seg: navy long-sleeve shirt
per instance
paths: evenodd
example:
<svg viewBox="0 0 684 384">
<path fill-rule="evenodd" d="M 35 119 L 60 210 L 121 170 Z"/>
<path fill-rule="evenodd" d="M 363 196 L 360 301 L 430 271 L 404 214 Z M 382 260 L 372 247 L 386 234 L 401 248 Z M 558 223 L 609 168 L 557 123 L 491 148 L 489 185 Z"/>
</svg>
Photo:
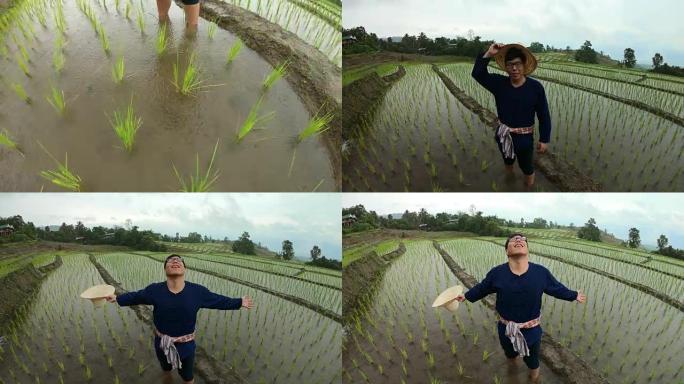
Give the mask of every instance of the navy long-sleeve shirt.
<svg viewBox="0 0 684 384">
<path fill-rule="evenodd" d="M 483 58 L 484 52 L 476 57 L 472 73 L 473 78 L 494 95 L 496 104 L 498 118 L 503 123 L 512 128 L 518 128 L 535 126 L 535 112 L 539 121 L 540 142 L 549 143 L 551 134 L 551 120 L 546 95 L 543 85 L 535 79 L 528 77 L 523 85 L 517 88 L 513 87 L 508 76 L 489 73 L 487 68 L 490 58 Z M 533 135 L 522 135 L 512 134 L 514 146 L 518 148 L 530 148 L 533 144 Z"/>
<path fill-rule="evenodd" d="M 496 309 L 500 316 L 507 320 L 522 323 L 538 318 L 541 313 L 542 294 L 545 293 L 562 300 L 573 301 L 577 298 L 577 291 L 570 290 L 561 283 L 557 281 L 548 269 L 541 265 L 530 262 L 528 270 L 520 276 L 513 273 L 507 263 L 492 268 L 483 280 L 464 294 L 465 298 L 471 302 L 475 302 L 492 293 L 496 293 Z M 521 330 L 529 346 L 541 340 L 542 330 L 541 326 Z M 504 323 L 498 322 L 499 335 L 502 335 L 505 331 Z"/>
<path fill-rule="evenodd" d="M 189 334 L 195 331 L 197 312 L 202 308 L 226 310 L 233 310 L 240 309 L 242 305 L 242 298 L 232 298 L 211 292 L 208 288 L 201 285 L 186 281 L 183 290 L 175 294 L 169 290 L 166 282 L 154 283 L 141 290 L 127 293 L 117 296 L 117 302 L 120 306 L 143 305 L 153 305 L 153 319 L 156 329 L 163 334 L 173 337 L 177 337 Z M 189 342 L 176 344 L 180 358 L 183 359 L 195 352 L 195 340 Z M 155 336 L 155 348 L 159 348 L 160 337 Z"/>
</svg>

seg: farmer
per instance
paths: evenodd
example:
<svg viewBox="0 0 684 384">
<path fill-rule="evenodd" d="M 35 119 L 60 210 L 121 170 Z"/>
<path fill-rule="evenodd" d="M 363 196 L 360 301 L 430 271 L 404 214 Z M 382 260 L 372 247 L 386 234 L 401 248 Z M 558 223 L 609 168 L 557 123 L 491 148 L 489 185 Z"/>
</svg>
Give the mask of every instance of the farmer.
<svg viewBox="0 0 684 384">
<path fill-rule="evenodd" d="M 493 43 L 485 53 L 477 56 L 472 73 L 474 79 L 494 95 L 497 109 L 498 125 L 495 136 L 496 141 L 503 158 L 506 170 L 509 175 L 513 175 L 513 165 L 517 157 L 519 167 L 526 177 L 525 182 L 528 189 L 534 185 L 535 176 L 533 163 L 534 141 L 534 114 L 539 120 L 539 126 L 540 138 L 536 148 L 539 153 L 545 153 L 550 140 L 551 128 L 551 121 L 544 87 L 537 80 L 528 77 L 537 67 L 536 57 L 523 45 L 513 44 L 506 45 Z M 490 74 L 487 69 L 488 63 L 493 56 L 500 68 L 508 73 L 508 77 L 497 74 Z"/>
<path fill-rule="evenodd" d="M 195 350 L 196 346 L 194 340 L 197 311 L 202 308 L 229 310 L 236 310 L 242 308 L 253 309 L 253 303 L 250 297 L 246 296 L 242 298 L 231 298 L 211 292 L 204 286 L 190 282 L 184 281 L 185 265 L 183 259 L 178 255 L 172 254 L 164 261 L 164 268 L 167 278 L 166 282 L 154 283 L 139 291 L 126 293 L 119 296 L 111 295 L 106 298 L 109 302 L 116 302 L 121 306 L 127 306 L 144 304 L 154 306 L 153 315 L 155 330 L 155 338 L 154 342 L 156 353 L 164 373 L 164 381 L 170 383 L 172 379 L 171 373 L 172 369 L 177 369 L 185 383 L 194 383 L 193 376 L 193 367 Z"/>
<path fill-rule="evenodd" d="M 185 13 L 186 24 L 186 28 L 193 31 L 196 30 L 198 24 L 199 14 L 200 9 L 199 0 L 182 0 L 183 6 Z M 160 22 L 165 22 L 169 20 L 168 14 L 171 4 L 171 0 L 157 0 L 157 5 L 159 18 Z"/>
<path fill-rule="evenodd" d="M 586 296 L 580 292 L 570 290 L 556 280 L 549 270 L 542 265 L 529 262 L 529 252 L 526 237 L 518 232 L 508 237 L 505 247 L 509 262 L 493 267 L 483 280 L 463 295 L 457 296 L 454 300 L 462 302 L 466 299 L 471 302 L 475 302 L 492 293 L 496 293 L 496 309 L 499 318 L 498 331 L 500 343 L 511 365 L 515 365 L 518 355 L 522 355 L 525 363 L 530 370 L 530 379 L 534 382 L 539 381 L 539 357 L 542 333 L 540 322 L 542 297 L 543 293 L 568 301 L 585 302 Z"/>
</svg>

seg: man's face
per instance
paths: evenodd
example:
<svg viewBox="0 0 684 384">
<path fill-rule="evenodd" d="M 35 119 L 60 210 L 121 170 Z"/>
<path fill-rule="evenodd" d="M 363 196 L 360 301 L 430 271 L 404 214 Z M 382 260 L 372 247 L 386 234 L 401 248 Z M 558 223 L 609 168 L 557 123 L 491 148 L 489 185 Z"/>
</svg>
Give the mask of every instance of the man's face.
<svg viewBox="0 0 684 384">
<path fill-rule="evenodd" d="M 528 250 L 527 239 L 523 236 L 518 235 L 513 237 L 509 240 L 508 245 L 506 250 L 508 257 L 525 256 L 528 254 Z"/>
<path fill-rule="evenodd" d="M 171 257 L 167 262 L 165 267 L 165 271 L 167 276 L 182 276 L 185 272 L 185 268 L 181 258 L 179 257 Z"/>
<path fill-rule="evenodd" d="M 506 62 L 506 71 L 512 80 L 518 80 L 522 78 L 523 74 L 524 64 L 520 58 L 515 58 Z"/>
</svg>

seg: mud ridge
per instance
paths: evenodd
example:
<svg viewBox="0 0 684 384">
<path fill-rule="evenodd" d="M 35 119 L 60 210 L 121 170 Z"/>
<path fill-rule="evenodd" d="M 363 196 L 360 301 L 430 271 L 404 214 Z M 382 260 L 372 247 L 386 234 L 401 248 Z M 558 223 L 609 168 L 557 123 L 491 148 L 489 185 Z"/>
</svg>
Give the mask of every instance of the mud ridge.
<svg viewBox="0 0 684 384">
<path fill-rule="evenodd" d="M 313 281 L 302 278 L 297 276 L 307 272 L 303 269 L 296 273 L 292 275 L 287 274 L 273 271 L 268 271 L 256 268 L 241 265 L 233 263 L 226 261 L 208 260 L 199 258 L 192 256 L 184 256 L 187 258 L 205 261 L 221 264 L 228 265 L 236 267 L 255 271 L 284 277 L 320 286 L 337 290 L 340 290 L 341 288 L 327 284 Z"/>
<path fill-rule="evenodd" d="M 556 256 L 540 252 L 532 251 L 531 254 L 541 256 L 596 273 L 646 293 L 662 301 L 667 304 L 672 306 L 684 312 L 684 303 L 656 290 L 652 288 L 623 278 L 609 273 L 602 270 L 579 263 Z M 487 240 L 481 239 L 481 241 L 489 242 L 501 246 L 501 245 L 492 240 Z"/>
<path fill-rule="evenodd" d="M 397 250 L 391 252 L 382 256 L 378 255 L 374 250 L 370 252 L 365 256 L 351 263 L 344 268 L 342 289 L 343 293 L 343 313 L 345 317 L 345 323 L 357 308 L 362 305 L 362 299 L 371 295 L 379 282 L 382 278 L 384 270 L 390 265 L 392 261 L 405 253 L 406 249 L 404 243 L 400 242 Z"/>
<path fill-rule="evenodd" d="M 400 64 L 398 70 L 394 73 L 381 77 L 375 72 L 372 73 L 345 86 L 342 91 L 344 102 L 344 107 L 342 121 L 342 138 L 345 142 L 355 137 L 359 131 L 362 120 L 371 114 L 392 84 L 402 78 L 406 73 L 405 68 Z"/>
<path fill-rule="evenodd" d="M 307 44 L 294 34 L 271 22 L 249 11 L 219 0 L 202 0 L 200 8 L 200 15 L 207 20 L 215 20 L 219 26 L 238 35 L 246 45 L 257 52 L 274 67 L 289 59 L 288 74 L 284 77 L 294 89 L 311 115 L 331 113 L 335 116 L 328 130 L 320 135 L 328 151 L 335 181 L 336 190 L 341 190 L 341 157 L 340 150 L 342 146 L 341 134 L 342 96 L 341 69 L 337 67 L 322 53 L 314 47 Z M 175 0 L 176 4 L 183 6 L 181 0 Z"/>
<path fill-rule="evenodd" d="M 196 271 L 207 274 L 242 285 L 265 292 L 269 294 L 294 303 L 303 306 L 312 310 L 341 324 L 342 320 L 340 315 L 330 310 L 298 297 L 281 292 L 250 282 L 218 273 L 217 272 L 195 267 L 188 266 L 187 269 Z M 145 257 L 160 263 L 162 262 L 148 255 L 134 252 L 129 253 Z"/>
<path fill-rule="evenodd" d="M 608 384 L 610 383 L 583 360 L 561 345 L 545 332 L 542 337 L 542 345 L 540 353 L 542 359 L 552 371 L 566 378 L 565 384 Z M 440 254 L 449 268 L 466 287 L 470 289 L 478 282 L 475 278 L 466 273 L 435 240 L 432 245 Z M 481 300 L 486 306 L 495 311 L 495 299 L 490 295 Z"/>
<path fill-rule="evenodd" d="M 0 330 L 4 331 L 7 327 L 16 322 L 21 315 L 21 308 L 28 304 L 38 291 L 43 280 L 50 272 L 58 268 L 62 265 L 62 259 L 58 254 L 52 263 L 37 268 L 31 263 L 0 278 Z"/>
<path fill-rule="evenodd" d="M 247 383 L 232 367 L 228 367 L 224 364 L 219 362 L 208 354 L 202 346 L 196 345 L 195 369 L 199 376 L 209 384 L 243 384 Z M 120 283 L 115 280 L 101 264 L 99 264 L 93 254 L 89 254 L 89 259 L 98 271 L 104 281 L 108 284 L 114 286 L 116 295 L 120 295 L 128 292 Z M 152 327 L 154 327 L 152 310 L 147 306 L 135 305 L 130 307 L 136 314 L 138 318 Z"/>
<path fill-rule="evenodd" d="M 544 175 L 548 179 L 563 192 L 597 192 L 602 190 L 602 185 L 583 174 L 574 166 L 561 160 L 558 156 L 550 152 L 547 152 L 543 154 L 535 153 L 534 160 L 534 164 Z M 454 84 L 437 66 L 433 64 L 432 68 L 437 74 L 452 94 L 465 106 L 478 116 L 482 122 L 491 127 L 496 129 L 498 119 L 496 115 L 490 111 L 486 109 Z"/>
</svg>

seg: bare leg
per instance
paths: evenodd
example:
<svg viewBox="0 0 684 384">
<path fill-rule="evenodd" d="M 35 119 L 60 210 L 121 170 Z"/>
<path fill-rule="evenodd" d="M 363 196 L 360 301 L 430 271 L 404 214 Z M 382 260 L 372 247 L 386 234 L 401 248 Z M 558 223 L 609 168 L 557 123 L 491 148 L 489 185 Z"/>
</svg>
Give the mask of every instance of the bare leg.
<svg viewBox="0 0 684 384">
<path fill-rule="evenodd" d="M 526 175 L 526 179 L 525 183 L 527 188 L 531 190 L 534 185 L 535 179 L 535 173 L 530 174 L 532 175 Z"/>
<path fill-rule="evenodd" d="M 509 165 L 505 164 L 505 169 L 508 175 L 509 174 L 513 174 L 514 170 L 514 166 L 513 165 Z"/>
<path fill-rule="evenodd" d="M 534 369 L 531 369 L 529 375 L 531 382 L 535 383 L 539 382 L 540 374 L 540 369 L 538 368 Z"/>
<path fill-rule="evenodd" d="M 192 5 L 186 5 L 184 6 L 186 21 L 186 28 L 189 30 L 196 30 L 198 22 L 200 7 L 199 3 Z"/>
<path fill-rule="evenodd" d="M 163 383 L 165 384 L 169 384 L 173 382 L 172 373 L 171 371 L 163 371 L 162 378 Z"/>
<path fill-rule="evenodd" d="M 160 23 L 161 22 L 165 22 L 169 20 L 169 18 L 168 14 L 171 4 L 171 0 L 156 0 L 157 2 L 158 14 Z"/>
</svg>

